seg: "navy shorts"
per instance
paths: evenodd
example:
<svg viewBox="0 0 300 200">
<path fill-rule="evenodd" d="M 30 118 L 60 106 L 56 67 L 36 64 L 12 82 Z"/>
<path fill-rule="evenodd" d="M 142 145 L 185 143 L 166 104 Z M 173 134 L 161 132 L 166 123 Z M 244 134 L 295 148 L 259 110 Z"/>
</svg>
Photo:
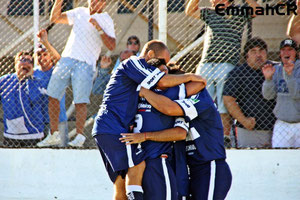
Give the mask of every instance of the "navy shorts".
<svg viewBox="0 0 300 200">
<path fill-rule="evenodd" d="M 110 178 L 112 182 L 115 182 L 117 176 L 120 175 L 124 178 L 127 172 L 128 168 L 135 166 L 142 162 L 145 158 L 145 152 L 140 148 L 138 144 L 129 145 L 125 145 L 125 143 L 121 143 L 119 139 L 122 135 L 103 134 L 99 134 L 94 136 L 105 166 Z"/>
<path fill-rule="evenodd" d="M 224 159 L 212 161 L 197 165 L 189 165 L 190 171 L 190 189 L 192 197 L 192 200 L 205 200 L 209 199 L 218 200 L 224 200 L 230 188 L 232 180 L 232 177 L 230 169 L 227 163 Z"/>
<path fill-rule="evenodd" d="M 167 200 L 165 199 L 177 200 L 177 191 L 176 178 L 172 168 L 168 159 L 159 157 L 159 158 L 150 159 L 150 158 L 146 160 L 146 168 L 144 172 L 142 185 L 144 193 L 144 200 Z"/>
</svg>

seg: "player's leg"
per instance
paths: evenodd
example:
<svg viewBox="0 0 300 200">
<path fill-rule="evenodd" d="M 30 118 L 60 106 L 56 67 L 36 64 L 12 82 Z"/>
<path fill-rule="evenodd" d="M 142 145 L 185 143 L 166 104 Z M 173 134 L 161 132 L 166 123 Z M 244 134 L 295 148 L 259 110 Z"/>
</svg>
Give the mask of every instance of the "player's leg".
<svg viewBox="0 0 300 200">
<path fill-rule="evenodd" d="M 127 198 L 125 186 L 125 179 L 123 178 L 119 175 L 116 179 L 114 183 L 114 193 L 113 200 L 127 200 Z"/>
<path fill-rule="evenodd" d="M 109 175 L 111 170 L 124 178 L 128 179 L 126 185 L 127 185 L 126 189 L 130 196 L 135 198 L 133 199 L 138 200 L 143 199 L 143 191 L 141 186 L 143 174 L 145 166 L 144 160 L 145 158 L 145 154 L 143 150 L 139 148 L 137 144 L 129 145 L 125 145 L 119 141 L 120 135 L 101 134 L 94 136 L 99 148 L 103 153 L 108 161 L 106 161 L 110 164 L 111 168 L 107 168 Z M 115 182 L 115 178 L 110 175 L 111 181 Z M 126 171 L 130 169 L 130 173 Z M 133 168 L 135 166 L 138 168 Z"/>
<path fill-rule="evenodd" d="M 142 182 L 144 171 L 146 166 L 145 161 L 143 161 L 137 165 L 134 166 L 129 168 L 126 177 L 126 193 L 129 200 L 141 200 L 143 199 L 143 195 Z"/>
<path fill-rule="evenodd" d="M 192 196 L 192 200 L 207 200 L 208 198 L 209 189 L 210 183 L 210 175 L 211 169 L 210 162 L 206 162 L 206 163 L 195 165 L 189 165 L 190 171 L 190 192 Z"/>
<path fill-rule="evenodd" d="M 213 161 L 215 162 L 216 171 L 215 169 L 215 180 L 214 187 L 213 200 L 224 200 L 231 186 L 232 179 L 232 175 L 228 164 L 227 163 L 224 159 L 220 159 L 220 160 Z M 214 176 L 212 173 L 211 176 Z"/>
<path fill-rule="evenodd" d="M 164 200 L 168 199 L 173 200 L 177 200 L 177 191 L 176 178 L 173 170 L 168 159 L 159 157 L 160 158 L 148 159 L 146 161 L 146 167 L 143 178 L 144 200 Z"/>
</svg>

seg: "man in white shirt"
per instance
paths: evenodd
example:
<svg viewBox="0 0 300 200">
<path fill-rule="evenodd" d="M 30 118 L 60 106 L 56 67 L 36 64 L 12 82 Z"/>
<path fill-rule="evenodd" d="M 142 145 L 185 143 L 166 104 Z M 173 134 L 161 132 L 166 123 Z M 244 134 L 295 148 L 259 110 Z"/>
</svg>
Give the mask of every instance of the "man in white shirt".
<svg viewBox="0 0 300 200">
<path fill-rule="evenodd" d="M 39 144 L 39 146 L 45 146 L 56 145 L 60 143 L 58 128 L 59 110 L 59 100 L 62 98 L 66 88 L 71 81 L 76 113 L 76 128 L 77 134 L 74 140 L 68 143 L 70 146 L 81 147 L 84 143 L 86 138 L 83 134 L 84 125 L 87 114 L 87 108 L 86 104 L 89 103 L 89 97 L 91 92 L 93 80 L 93 74 L 95 70 L 96 62 L 101 52 L 101 48 L 103 44 L 111 51 L 115 48 L 116 44 L 115 34 L 113 21 L 107 13 L 102 13 L 103 10 L 106 4 L 106 0 L 88 0 L 88 8 L 84 7 L 79 7 L 65 12 L 61 12 L 63 0 L 56 0 L 52 9 L 50 19 L 52 23 L 68 24 L 73 26 L 71 33 L 69 37 L 61 58 L 54 70 L 47 89 L 49 97 L 49 110 L 51 133 L 51 137 L 48 137 Z"/>
</svg>

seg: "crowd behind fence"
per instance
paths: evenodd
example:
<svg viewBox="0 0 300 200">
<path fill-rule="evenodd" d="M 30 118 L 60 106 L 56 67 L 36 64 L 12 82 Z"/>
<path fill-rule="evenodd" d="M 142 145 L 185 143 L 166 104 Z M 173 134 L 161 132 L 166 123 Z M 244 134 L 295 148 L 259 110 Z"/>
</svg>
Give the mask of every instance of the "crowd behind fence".
<svg viewBox="0 0 300 200">
<path fill-rule="evenodd" d="M 207 78 L 208 83 L 207 88 L 214 92 L 219 109 L 224 108 L 221 114 L 224 125 L 225 142 L 227 147 L 248 147 L 271 148 L 271 139 L 276 119 L 270 114 L 274 108 L 276 101 L 264 104 L 271 107 L 263 107 L 261 103 L 255 103 L 251 102 L 265 97 L 269 99 L 275 95 L 263 94 L 263 83 L 265 78 L 261 69 L 263 65 L 253 71 L 245 69 L 237 71 L 236 68 L 246 67 L 241 64 L 252 62 L 247 59 L 253 48 L 259 47 L 258 52 L 259 56 L 253 57 L 255 63 L 269 61 L 274 65 L 279 65 L 283 57 L 280 57 L 281 49 L 288 47 L 298 50 L 297 44 L 292 44 L 289 40 L 283 41 L 287 37 L 286 32 L 291 15 L 257 15 L 257 17 L 228 15 L 224 21 L 219 20 L 219 16 L 213 16 L 207 8 L 197 14 L 201 19 L 193 18 L 194 13 L 186 13 L 187 1 L 183 0 L 169 0 L 167 4 L 167 44 L 172 56 L 171 61 L 177 63 L 187 72 L 199 73 Z M 75 53 L 69 50 L 62 53 L 70 34 L 72 27 L 66 24 L 50 23 L 50 14 L 54 1 L 48 0 L 39 1 L 39 30 L 46 29 L 39 34 L 39 42 L 44 44 L 34 48 L 34 25 L 33 1 L 17 0 L 4 0 L 0 12 L 0 67 L 1 77 L 0 86 L 2 106 L 0 112 L 1 124 L 0 147 L 23 147 L 21 140 L 28 139 L 25 133 L 44 133 L 34 138 L 33 147 L 44 139 L 49 132 L 51 115 L 47 116 L 48 108 L 47 87 L 51 75 L 42 73 L 44 71 L 38 63 L 47 62 L 40 58 L 45 51 L 49 52 L 48 42 L 56 51 L 49 54 L 51 62 L 47 64 L 51 68 L 61 57 L 71 52 L 80 57 L 91 57 L 90 52 L 79 51 L 82 48 L 94 52 L 93 46 L 79 46 Z M 96 34 L 104 31 L 105 35 L 115 39 L 115 47 L 110 50 L 104 41 L 97 41 L 92 38 L 87 39 L 92 44 L 101 43 L 102 49 L 100 55 L 95 55 L 97 62 L 88 63 L 92 68 L 86 68 L 85 64 L 79 63 L 73 64 L 78 68 L 82 67 L 82 71 L 74 72 L 70 69 L 65 69 L 64 74 L 78 73 L 78 81 L 72 79 L 68 82 L 79 82 L 78 86 L 68 86 L 64 93 L 63 102 L 54 105 L 60 108 L 60 115 L 58 120 L 60 132 L 65 132 L 60 138 L 62 142 L 58 145 L 50 146 L 69 147 L 68 142 L 72 141 L 77 137 L 76 128 L 76 122 L 80 117 L 74 111 L 81 112 L 80 103 L 87 103 L 87 111 L 83 133 L 85 139 L 79 147 L 90 148 L 96 148 L 95 143 L 91 135 L 94 118 L 98 111 L 104 89 L 112 73 L 119 62 L 131 55 L 139 55 L 144 44 L 150 39 L 157 39 L 159 32 L 158 28 L 159 18 L 158 12 L 159 0 L 119 0 L 117 1 L 106 1 L 104 12 L 108 13 L 114 24 L 114 34 L 111 27 L 103 28 L 109 25 L 109 17 L 94 17 L 103 29 L 98 30 L 91 22 L 85 22 L 95 30 Z M 292 106 L 286 108 L 288 113 L 284 114 L 284 120 L 277 121 L 277 137 L 291 124 L 296 127 L 290 131 L 295 133 L 295 138 L 279 138 L 275 141 L 296 140 L 295 145 L 283 144 L 275 147 L 300 147 L 299 115 L 300 109 L 299 98 L 300 65 L 297 60 L 294 64 L 294 71 L 292 75 L 298 83 L 295 93 L 292 101 L 287 102 Z M 82 82 L 87 79 L 80 72 L 89 70 L 88 78 L 93 80 L 93 88 L 89 100 L 83 99 L 83 95 L 75 90 L 87 90 Z M 33 75 L 24 81 L 18 81 L 19 76 L 13 76 L 18 62 L 27 63 L 25 67 L 20 67 L 21 72 L 31 72 L 29 65 L 35 65 Z M 64 0 L 63 11 L 88 6 L 87 0 Z M 263 7 L 267 5 L 276 5 L 280 3 L 295 3 L 295 1 L 264 0 L 257 2 Z M 239 144 L 239 136 L 246 140 L 252 140 L 253 129 L 258 135 L 253 143 Z M 68 14 L 68 23 L 72 25 L 72 19 L 79 15 L 83 15 L 84 11 L 76 12 Z M 16 61 L 14 56 L 22 50 L 26 50 L 34 54 L 32 60 L 28 54 L 20 55 Z M 280 83 L 284 90 L 288 87 L 290 74 L 283 76 L 287 83 Z M 235 0 L 234 5 L 239 6 L 245 5 L 249 1 Z M 203 7 L 211 6 L 209 1 L 200 0 L 199 5 Z M 247 111 L 242 118 L 236 111 L 239 107 Z M 259 113 L 264 116 L 258 121 L 250 113 Z M 286 116 L 295 112 L 296 118 L 291 120 Z M 230 115 L 240 119 L 235 124 Z M 58 88 L 67 82 L 55 83 Z M 213 65 L 222 63 L 226 64 L 218 68 Z M 255 146 L 265 140 L 270 142 Z M 75 39 L 84 37 L 71 35 Z M 43 81 L 35 80 L 39 75 Z M 263 49 L 267 54 L 261 57 Z M 11 136 L 11 132 L 15 133 L 18 137 Z M 283 13 L 287 7 L 281 7 Z M 51 94 L 59 90 L 54 88 Z M 228 34 L 228 27 L 233 31 Z M 290 64 L 289 57 L 285 64 Z M 226 98 L 222 104 L 223 94 Z M 216 42 L 216 38 L 224 39 Z M 279 72 L 285 74 L 284 69 Z M 29 130 L 27 126 L 34 127 Z M 233 104 L 233 109 L 228 108 Z M 235 48 L 229 47 L 235 44 Z M 53 54 L 57 59 L 53 59 Z M 60 93 L 56 95 L 62 97 Z M 253 39 L 258 37 L 262 39 Z M 50 109 L 49 113 L 54 111 Z"/>
</svg>

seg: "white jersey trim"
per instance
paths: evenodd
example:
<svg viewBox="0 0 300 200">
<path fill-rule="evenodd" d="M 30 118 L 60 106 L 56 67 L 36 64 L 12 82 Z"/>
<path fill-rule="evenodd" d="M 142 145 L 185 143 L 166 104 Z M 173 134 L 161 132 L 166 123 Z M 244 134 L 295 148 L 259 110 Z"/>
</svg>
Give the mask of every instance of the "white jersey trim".
<svg viewBox="0 0 300 200">
<path fill-rule="evenodd" d="M 216 169 L 216 163 L 214 159 L 212 162 L 211 160 L 211 165 L 210 178 L 209 191 L 208 195 L 208 199 L 213 199 L 214 189 L 215 185 Z"/>
<path fill-rule="evenodd" d="M 188 132 L 189 130 L 189 123 L 188 123 L 183 119 L 185 118 L 179 117 L 177 118 L 176 118 L 175 122 L 174 127 L 180 127 L 184 129 Z"/>
<path fill-rule="evenodd" d="M 188 99 L 184 99 L 180 100 L 176 100 L 175 102 L 177 102 L 182 108 L 184 110 L 185 116 L 189 117 L 190 121 L 197 117 L 198 115 L 197 111 L 192 100 Z"/>
<path fill-rule="evenodd" d="M 165 179 L 166 189 L 166 200 L 171 200 L 171 187 L 169 175 L 166 163 L 166 158 L 162 158 L 162 163 L 163 171 Z"/>
<path fill-rule="evenodd" d="M 163 76 L 165 75 L 165 72 L 162 72 L 157 68 L 142 81 L 141 86 L 147 89 L 149 89 L 153 87 L 153 86 L 157 84 L 162 77 Z"/>
</svg>

